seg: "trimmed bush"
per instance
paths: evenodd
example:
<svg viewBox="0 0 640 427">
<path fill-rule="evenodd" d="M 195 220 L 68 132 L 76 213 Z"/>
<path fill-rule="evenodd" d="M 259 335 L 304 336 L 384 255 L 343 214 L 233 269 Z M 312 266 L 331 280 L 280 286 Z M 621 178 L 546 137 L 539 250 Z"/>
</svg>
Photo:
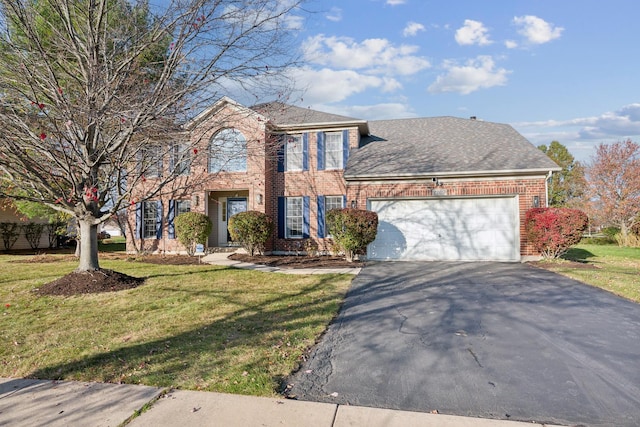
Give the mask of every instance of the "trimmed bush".
<svg viewBox="0 0 640 427">
<path fill-rule="evenodd" d="M 18 223 L 6 222 L 0 222 L 0 235 L 3 241 L 5 251 L 6 250 L 10 250 L 16 242 L 20 234 L 20 226 Z"/>
<path fill-rule="evenodd" d="M 572 246 L 580 242 L 584 232 L 588 226 L 588 218 L 586 214 L 580 210 L 564 208 L 533 208 L 526 212 L 525 225 L 526 233 L 529 240 L 545 259 L 553 259 L 557 258 L 563 254 Z"/>
<path fill-rule="evenodd" d="M 377 213 L 370 211 L 348 208 L 342 209 L 334 209 L 327 212 L 326 220 L 329 232 L 340 250 L 344 251 L 346 260 L 352 262 L 355 255 L 364 253 L 368 244 L 374 241 L 377 233 L 378 219 Z"/>
<path fill-rule="evenodd" d="M 186 212 L 175 217 L 174 222 L 176 234 L 179 241 L 186 249 L 188 254 L 192 257 L 195 253 L 197 243 L 198 244 L 206 244 L 212 229 L 212 223 L 208 216 L 204 214 L 196 212 Z"/>
<path fill-rule="evenodd" d="M 38 249 L 39 245 L 42 234 L 45 228 L 46 224 L 36 223 L 27 223 L 22 226 L 25 236 L 29 244 L 32 249 Z"/>
<path fill-rule="evenodd" d="M 233 241 L 238 243 L 247 251 L 250 256 L 254 256 L 256 252 L 263 254 L 266 242 L 272 234 L 274 229 L 273 222 L 266 214 L 256 211 L 246 211 L 234 215 L 229 218 L 228 229 Z"/>
</svg>

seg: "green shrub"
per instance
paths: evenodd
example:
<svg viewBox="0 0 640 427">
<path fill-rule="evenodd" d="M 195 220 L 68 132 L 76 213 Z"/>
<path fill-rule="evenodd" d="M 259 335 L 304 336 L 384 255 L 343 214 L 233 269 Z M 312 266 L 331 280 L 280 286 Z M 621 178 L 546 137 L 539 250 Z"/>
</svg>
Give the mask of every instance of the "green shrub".
<svg viewBox="0 0 640 427">
<path fill-rule="evenodd" d="M 3 241 L 5 251 L 6 250 L 10 250 L 16 242 L 20 234 L 20 226 L 18 223 L 4 222 L 0 222 L 0 235 Z"/>
<path fill-rule="evenodd" d="M 29 244 L 32 249 L 38 249 L 41 237 L 46 225 L 39 223 L 27 223 L 22 226 L 26 238 Z"/>
<path fill-rule="evenodd" d="M 615 235 L 620 233 L 620 227 L 610 226 L 602 229 L 601 231 L 606 237 L 611 238 L 614 242 L 615 240 Z"/>
<path fill-rule="evenodd" d="M 175 217 L 174 222 L 177 238 L 186 249 L 188 254 L 192 256 L 195 252 L 197 244 L 206 244 L 212 228 L 212 223 L 208 216 L 197 212 L 186 212 Z"/>
<path fill-rule="evenodd" d="M 247 251 L 250 256 L 254 256 L 257 251 L 260 255 L 264 252 L 265 244 L 273 232 L 274 227 L 271 218 L 262 212 L 254 211 L 247 211 L 236 214 L 229 218 L 228 230 L 233 241 L 239 243 Z"/>
<path fill-rule="evenodd" d="M 613 245 L 617 244 L 616 240 L 606 236 L 598 237 L 599 236 L 594 236 L 592 237 L 583 237 L 580 241 L 581 244 L 590 244 L 603 246 L 606 245 Z"/>
<path fill-rule="evenodd" d="M 368 244 L 374 241 L 377 233 L 378 219 L 377 213 L 371 211 L 361 210 L 350 208 L 334 209 L 327 212 L 326 220 L 329 232 L 335 242 L 342 251 L 344 251 L 346 260 L 350 262 L 354 260 L 354 255 L 364 253 Z"/>
</svg>

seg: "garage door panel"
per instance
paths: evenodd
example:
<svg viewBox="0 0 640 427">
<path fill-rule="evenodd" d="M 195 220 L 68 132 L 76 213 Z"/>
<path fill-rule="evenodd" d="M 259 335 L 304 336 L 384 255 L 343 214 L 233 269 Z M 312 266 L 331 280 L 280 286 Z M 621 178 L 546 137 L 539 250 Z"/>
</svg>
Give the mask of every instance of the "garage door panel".
<svg viewBox="0 0 640 427">
<path fill-rule="evenodd" d="M 377 239 L 368 247 L 368 258 L 373 259 L 442 260 L 519 260 L 519 250 L 517 208 L 517 200 L 513 197 L 507 198 L 407 200 L 403 199 L 371 201 L 370 207 L 380 215 Z"/>
</svg>

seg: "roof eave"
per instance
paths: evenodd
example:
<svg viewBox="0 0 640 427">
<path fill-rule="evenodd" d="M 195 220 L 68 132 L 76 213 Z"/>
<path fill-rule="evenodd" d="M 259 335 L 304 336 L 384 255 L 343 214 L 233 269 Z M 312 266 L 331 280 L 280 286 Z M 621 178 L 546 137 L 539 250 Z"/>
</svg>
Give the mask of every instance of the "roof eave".
<svg viewBox="0 0 640 427">
<path fill-rule="evenodd" d="M 365 120 L 358 120 L 356 121 L 330 122 L 304 123 L 298 124 L 280 124 L 270 123 L 274 131 L 302 131 L 310 129 L 324 129 L 341 128 L 357 126 L 361 135 L 368 135 L 369 131 L 368 122 Z"/>
<path fill-rule="evenodd" d="M 475 171 L 454 171 L 426 173 L 412 173 L 390 174 L 361 174 L 351 175 L 345 172 L 344 177 L 346 181 L 393 180 L 416 179 L 447 178 L 462 178 L 477 177 L 516 176 L 545 175 L 551 172 L 556 172 L 563 169 L 556 167 L 554 168 L 541 168 L 527 169 L 505 170 Z"/>
</svg>

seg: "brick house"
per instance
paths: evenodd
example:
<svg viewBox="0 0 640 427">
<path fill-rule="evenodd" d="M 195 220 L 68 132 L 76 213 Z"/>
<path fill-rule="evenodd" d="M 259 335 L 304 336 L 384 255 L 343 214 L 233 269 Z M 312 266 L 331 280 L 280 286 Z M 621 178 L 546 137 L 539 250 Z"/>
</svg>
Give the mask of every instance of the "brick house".
<svg viewBox="0 0 640 427">
<path fill-rule="evenodd" d="M 208 242 L 209 247 L 231 246 L 226 226 L 229 217 L 240 211 L 255 210 L 271 215 L 277 230 L 267 247 L 275 253 L 303 250 L 311 240 L 322 250 L 331 249 L 324 218 L 328 210 L 341 207 L 354 207 L 377 211 L 379 216 L 378 236 L 366 251 L 368 259 L 455 260 L 487 260 L 518 261 L 536 254 L 526 238 L 523 223 L 526 211 L 535 206 L 547 206 L 547 179 L 560 168 L 510 126 L 477 120 L 446 117 L 367 121 L 276 103 L 264 104 L 248 108 L 225 97 L 188 124 L 184 129 L 197 148 L 188 174 L 202 174 L 209 179 L 170 197 L 131 206 L 129 219 L 132 232 L 127 239 L 128 249 L 140 248 L 151 251 L 178 252 L 183 249 L 175 238 L 173 218 L 185 210 L 204 212 L 212 220 L 213 229 Z"/>
</svg>

